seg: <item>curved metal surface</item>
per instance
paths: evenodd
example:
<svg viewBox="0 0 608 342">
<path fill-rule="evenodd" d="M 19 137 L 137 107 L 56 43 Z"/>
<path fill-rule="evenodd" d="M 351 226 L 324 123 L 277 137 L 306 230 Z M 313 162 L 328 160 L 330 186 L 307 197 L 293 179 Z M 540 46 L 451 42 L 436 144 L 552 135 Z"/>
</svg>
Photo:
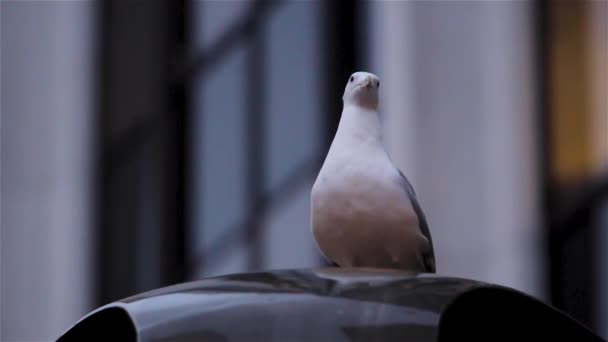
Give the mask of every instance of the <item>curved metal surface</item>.
<svg viewBox="0 0 608 342">
<path fill-rule="evenodd" d="M 483 288 L 502 289 L 531 302 L 535 300 L 515 291 L 472 280 L 389 270 L 364 269 L 324 268 L 235 274 L 176 285 L 136 295 L 99 308 L 86 316 L 61 337 L 59 341 L 80 340 L 87 337 L 99 337 L 102 332 L 113 338 L 129 336 L 131 340 L 146 341 L 158 340 L 247 341 L 255 340 L 272 341 L 312 340 L 337 341 L 364 340 L 399 340 L 434 341 L 438 339 L 442 316 L 447 307 L 459 297 L 474 290 Z"/>
</svg>

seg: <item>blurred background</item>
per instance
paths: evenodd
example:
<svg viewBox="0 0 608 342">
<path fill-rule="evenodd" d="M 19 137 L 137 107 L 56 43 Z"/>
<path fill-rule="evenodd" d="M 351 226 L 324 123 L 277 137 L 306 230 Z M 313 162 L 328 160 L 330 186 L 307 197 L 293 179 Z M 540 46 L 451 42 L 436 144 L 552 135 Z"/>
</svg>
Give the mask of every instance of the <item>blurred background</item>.
<svg viewBox="0 0 608 342">
<path fill-rule="evenodd" d="M 432 229 L 439 275 L 470 278 L 510 286 L 550 303 L 608 338 L 608 165 L 608 3 L 604 1 L 397 1 L 360 2 L 312 1 L 0 1 L 1 79 L 1 341 L 52 340 L 88 311 L 108 302 L 165 285 L 222 274 L 267 269 L 324 266 L 309 231 L 309 192 L 338 125 L 343 88 L 351 72 L 365 70 L 378 74 L 382 80 L 381 109 L 389 153 L 415 187 Z"/>
</svg>

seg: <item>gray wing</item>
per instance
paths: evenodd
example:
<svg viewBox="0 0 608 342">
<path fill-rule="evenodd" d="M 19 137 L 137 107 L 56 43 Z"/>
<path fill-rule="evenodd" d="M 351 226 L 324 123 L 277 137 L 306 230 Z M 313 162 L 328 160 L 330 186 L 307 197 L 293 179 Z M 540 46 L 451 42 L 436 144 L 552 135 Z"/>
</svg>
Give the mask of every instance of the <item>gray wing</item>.
<svg viewBox="0 0 608 342">
<path fill-rule="evenodd" d="M 405 175 L 400 171 L 402 170 L 396 169 L 399 173 L 403 180 L 404 186 L 412 204 L 414 211 L 418 217 L 419 223 L 419 227 L 423 235 L 427 238 L 430 247 L 428 252 L 423 256 L 425 265 L 429 273 L 435 273 L 436 269 L 435 262 L 434 249 L 431 235 L 427 220 L 421 207 L 417 199 L 417 196 L 413 187 Z"/>
</svg>

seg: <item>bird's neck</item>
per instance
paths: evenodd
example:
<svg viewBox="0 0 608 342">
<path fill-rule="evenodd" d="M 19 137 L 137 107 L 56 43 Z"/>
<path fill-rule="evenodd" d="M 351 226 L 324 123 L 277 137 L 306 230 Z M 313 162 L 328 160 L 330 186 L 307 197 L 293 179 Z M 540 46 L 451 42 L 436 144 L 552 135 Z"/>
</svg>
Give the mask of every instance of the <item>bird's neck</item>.
<svg viewBox="0 0 608 342">
<path fill-rule="evenodd" d="M 343 109 L 336 136 L 347 140 L 353 140 L 356 142 L 362 142 L 382 144 L 382 129 L 378 111 L 377 110 L 353 105 L 345 105 Z"/>
</svg>

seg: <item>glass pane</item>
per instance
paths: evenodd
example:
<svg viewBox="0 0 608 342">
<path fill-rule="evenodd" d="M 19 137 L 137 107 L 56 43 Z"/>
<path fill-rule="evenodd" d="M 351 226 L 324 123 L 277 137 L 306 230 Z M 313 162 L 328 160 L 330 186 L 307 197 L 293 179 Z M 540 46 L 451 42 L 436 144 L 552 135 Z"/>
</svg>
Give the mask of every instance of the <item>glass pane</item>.
<svg viewBox="0 0 608 342">
<path fill-rule="evenodd" d="M 300 179 L 295 181 L 298 185 L 294 193 L 268 216 L 265 249 L 268 268 L 282 268 L 314 265 L 317 261 L 310 229 L 310 191 L 316 175 L 315 170 L 310 174 L 296 172 L 307 165 L 318 152 L 320 143 L 324 141 L 324 130 L 321 112 L 319 85 L 321 84 L 320 45 L 319 39 L 320 13 L 319 2 L 304 1 L 286 3 L 270 19 L 267 32 L 269 87 L 266 123 L 268 135 L 266 144 L 269 175 L 267 185 L 268 191 L 273 191 L 295 173 Z"/>
<path fill-rule="evenodd" d="M 198 99 L 195 99 L 195 113 L 199 114 L 195 135 L 195 178 L 196 190 L 193 210 L 194 218 L 193 242 L 197 251 L 207 250 L 222 234 L 243 220 L 246 208 L 243 201 L 245 164 L 244 145 L 245 133 L 244 129 L 245 101 L 243 85 L 246 59 L 246 49 L 240 48 L 231 53 L 220 67 L 207 75 L 206 79 L 199 81 Z"/>
<path fill-rule="evenodd" d="M 193 25 L 194 33 L 194 45 L 196 49 L 206 48 L 218 41 L 223 34 L 232 27 L 246 14 L 247 10 L 250 6 L 251 1 L 240 0 L 238 1 L 193 1 L 194 21 Z"/>
<path fill-rule="evenodd" d="M 322 134 L 323 127 L 319 125 L 320 114 L 319 91 L 321 66 L 319 62 L 319 19 L 316 15 L 319 11 L 320 2 L 286 2 L 270 19 L 267 31 L 268 63 L 269 82 L 270 90 L 268 94 L 267 130 L 269 134 L 267 139 L 269 170 L 269 188 L 275 186 L 305 160 L 310 159 L 318 149 L 319 143 L 323 141 Z"/>
<path fill-rule="evenodd" d="M 218 248 L 223 236 L 236 229 L 241 229 L 248 206 L 246 194 L 248 165 L 247 151 L 248 79 L 250 73 L 248 61 L 251 37 L 247 36 L 236 45 L 220 64 L 195 81 L 194 104 L 195 121 L 194 144 L 195 189 L 193 213 L 193 243 L 196 256 L 207 256 L 204 269 L 194 266 L 198 277 L 229 272 L 245 271 L 247 267 L 247 245 L 240 242 L 230 244 L 226 259 L 212 261 L 211 253 Z M 318 150 L 318 144 L 324 141 L 318 90 L 321 78 L 319 60 L 319 2 L 285 2 L 273 9 L 264 25 L 265 84 L 264 115 L 264 171 L 264 191 L 273 192 L 307 161 L 311 161 Z M 271 208 L 263 223 L 262 236 L 265 259 L 264 268 L 312 265 L 316 260 L 309 227 L 309 194 L 316 172 L 301 175 L 295 191 L 281 202 L 279 208 Z M 197 2 L 198 17 L 196 27 L 196 45 L 208 47 L 210 41 L 214 41 L 246 14 L 248 2 Z M 244 239 L 244 236 L 232 235 L 232 239 Z"/>
</svg>

